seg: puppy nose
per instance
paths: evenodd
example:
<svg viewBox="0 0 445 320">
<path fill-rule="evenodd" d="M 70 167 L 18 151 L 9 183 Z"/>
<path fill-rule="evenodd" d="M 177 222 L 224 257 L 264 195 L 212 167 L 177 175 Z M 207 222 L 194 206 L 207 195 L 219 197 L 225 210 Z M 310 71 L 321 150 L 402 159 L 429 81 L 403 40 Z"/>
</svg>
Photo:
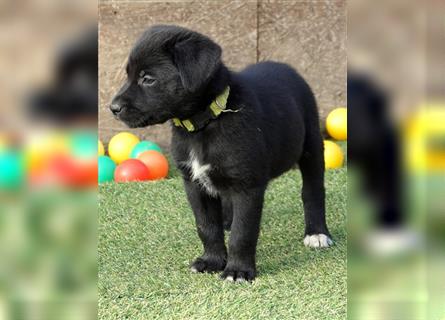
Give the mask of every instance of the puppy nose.
<svg viewBox="0 0 445 320">
<path fill-rule="evenodd" d="M 118 114 L 122 111 L 123 107 L 121 104 L 114 103 L 116 104 L 111 104 L 110 107 L 109 107 L 113 114 L 117 115 Z"/>
</svg>

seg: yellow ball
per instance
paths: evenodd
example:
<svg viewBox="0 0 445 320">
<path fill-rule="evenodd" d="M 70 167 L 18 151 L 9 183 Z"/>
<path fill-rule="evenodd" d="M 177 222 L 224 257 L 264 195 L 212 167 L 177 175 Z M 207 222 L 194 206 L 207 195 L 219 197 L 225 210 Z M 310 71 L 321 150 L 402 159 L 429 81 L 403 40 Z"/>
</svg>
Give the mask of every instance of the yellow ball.
<svg viewBox="0 0 445 320">
<path fill-rule="evenodd" d="M 0 151 L 4 151 L 5 150 L 9 147 L 9 143 L 8 138 L 5 134 L 0 133 Z"/>
<path fill-rule="evenodd" d="M 343 166 L 344 158 L 344 156 L 341 148 L 336 143 L 331 141 L 325 140 L 324 143 L 324 152 L 325 168 L 328 169 L 332 169 L 339 168 Z"/>
<path fill-rule="evenodd" d="M 327 131 L 331 137 L 337 140 L 347 140 L 347 108 L 337 108 L 330 112 L 326 120 L 326 127 Z"/>
<path fill-rule="evenodd" d="M 27 139 L 24 149 L 25 163 L 26 167 L 30 172 L 39 170 L 45 167 L 50 159 L 58 155 L 70 155 L 70 148 L 68 136 L 61 132 L 39 132 L 41 133 L 36 133 Z"/>
<path fill-rule="evenodd" d="M 105 153 L 104 147 L 103 143 L 99 140 L 98 141 L 98 156 L 103 156 Z"/>
<path fill-rule="evenodd" d="M 110 157 L 115 163 L 119 164 L 126 160 L 130 158 L 131 152 L 135 145 L 139 143 L 140 141 L 138 137 L 128 132 L 121 132 L 113 137 L 110 141 L 108 147 L 108 152 Z"/>
</svg>

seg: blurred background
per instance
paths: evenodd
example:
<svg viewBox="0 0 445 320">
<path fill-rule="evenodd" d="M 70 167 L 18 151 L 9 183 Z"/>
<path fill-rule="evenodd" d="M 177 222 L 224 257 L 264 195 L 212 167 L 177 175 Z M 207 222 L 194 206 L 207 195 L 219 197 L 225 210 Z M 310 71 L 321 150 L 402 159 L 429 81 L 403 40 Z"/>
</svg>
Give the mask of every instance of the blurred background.
<svg viewBox="0 0 445 320">
<path fill-rule="evenodd" d="M 96 294 L 97 260 L 96 254 L 97 166 L 97 5 L 89 1 L 7 1 L 0 1 L 0 231 L 0 319 L 96 319 Z"/>
<path fill-rule="evenodd" d="M 125 67 L 129 51 L 137 39 L 146 28 L 154 24 L 177 24 L 208 35 L 223 48 L 223 60 L 230 69 L 239 70 L 255 62 L 272 59 L 290 64 L 297 69 L 308 82 L 315 94 L 323 120 L 333 108 L 346 106 L 346 0 L 324 1 L 238 1 L 220 0 L 218 1 L 150 1 L 150 5 L 144 2 L 99 1 L 99 78 L 100 84 L 99 119 L 99 137 L 106 143 L 118 132 L 128 130 L 123 123 L 115 120 L 108 107 L 113 96 L 121 86 L 126 76 Z M 148 128 L 130 130 L 142 139 L 147 138 L 157 142 L 165 150 L 169 151 L 170 137 L 169 123 Z"/>
<path fill-rule="evenodd" d="M 443 203 L 445 172 L 445 84 L 444 54 L 445 50 L 444 3 L 439 1 L 367 1 L 357 0 L 348 2 L 348 124 L 349 128 L 348 161 L 348 218 L 348 318 L 353 319 L 445 319 L 445 256 L 443 248 L 445 243 L 445 207 Z"/>
</svg>

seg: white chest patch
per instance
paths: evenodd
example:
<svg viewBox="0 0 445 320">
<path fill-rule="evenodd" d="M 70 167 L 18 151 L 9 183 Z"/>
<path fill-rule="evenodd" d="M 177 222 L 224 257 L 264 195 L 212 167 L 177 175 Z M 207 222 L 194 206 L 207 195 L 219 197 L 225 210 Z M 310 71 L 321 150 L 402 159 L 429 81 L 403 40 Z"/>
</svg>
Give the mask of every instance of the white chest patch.
<svg viewBox="0 0 445 320">
<path fill-rule="evenodd" d="M 211 169 L 211 164 L 205 164 L 201 163 L 193 150 L 191 150 L 189 154 L 189 158 L 186 164 L 189 169 L 190 168 L 192 181 L 199 183 L 203 189 L 208 194 L 214 197 L 218 196 L 218 192 L 214 186 L 208 174 Z"/>
</svg>

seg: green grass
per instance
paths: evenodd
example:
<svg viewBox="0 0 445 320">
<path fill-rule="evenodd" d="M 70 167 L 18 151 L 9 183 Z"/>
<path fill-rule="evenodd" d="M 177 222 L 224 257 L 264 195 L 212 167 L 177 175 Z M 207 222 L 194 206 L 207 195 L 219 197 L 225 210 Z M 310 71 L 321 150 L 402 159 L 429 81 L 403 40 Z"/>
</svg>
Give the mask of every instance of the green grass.
<svg viewBox="0 0 445 320">
<path fill-rule="evenodd" d="M 218 274 L 194 274 L 189 271 L 189 263 L 201 253 L 201 245 L 195 230 L 193 215 L 186 199 L 181 180 L 176 175 L 163 181 L 147 183 L 107 184 L 100 186 L 99 221 L 99 319 L 305 319 L 346 319 L 347 272 L 346 267 L 346 189 L 347 181 L 346 168 L 327 172 L 326 176 L 327 206 L 327 220 L 335 242 L 332 248 L 321 250 L 307 249 L 303 244 L 304 219 L 300 195 L 301 181 L 299 172 L 292 171 L 273 181 L 267 190 L 260 238 L 257 253 L 258 278 L 252 283 L 230 283 L 220 280 Z"/>
</svg>

